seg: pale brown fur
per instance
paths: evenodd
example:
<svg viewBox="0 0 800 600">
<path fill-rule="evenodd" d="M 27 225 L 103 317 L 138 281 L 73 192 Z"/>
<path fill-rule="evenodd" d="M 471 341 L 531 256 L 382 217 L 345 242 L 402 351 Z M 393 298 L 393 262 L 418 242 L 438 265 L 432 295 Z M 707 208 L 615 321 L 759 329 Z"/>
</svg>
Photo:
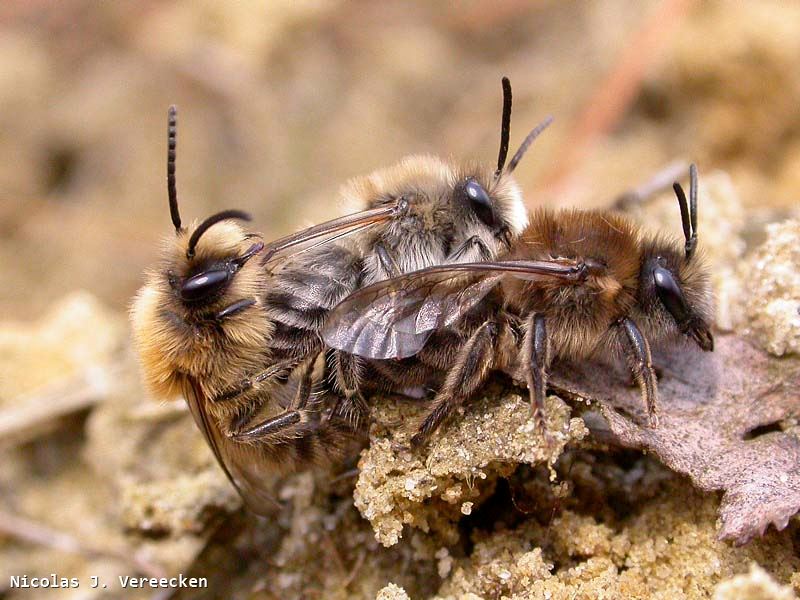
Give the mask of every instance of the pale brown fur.
<svg viewBox="0 0 800 600">
<path fill-rule="evenodd" d="M 540 208 L 532 213 L 530 224 L 504 260 L 545 260 L 563 258 L 579 261 L 589 259 L 601 261 L 605 267 L 601 272 L 591 273 L 583 283 L 569 284 L 554 279 L 529 282 L 508 278 L 503 282 L 503 294 L 509 311 L 519 315 L 534 312 L 546 314 L 555 355 L 576 358 L 586 358 L 595 352 L 598 342 L 607 331 L 610 324 L 630 312 L 636 301 L 641 258 L 641 242 L 639 229 L 630 219 L 607 211 L 586 211 L 571 209 L 556 212 Z"/>
<path fill-rule="evenodd" d="M 489 195 L 498 216 L 508 228 L 511 239 L 519 235 L 526 225 L 528 219 L 520 189 L 511 175 L 503 173 L 499 178 L 495 178 L 493 169 L 474 163 L 458 165 L 427 154 L 405 157 L 395 165 L 378 170 L 368 175 L 354 178 L 343 187 L 341 193 L 347 205 L 360 209 L 373 208 L 392 202 L 401 197 L 409 200 L 409 211 L 403 218 L 394 220 L 379 228 L 375 228 L 358 237 L 358 244 L 364 260 L 365 275 L 362 286 L 391 276 L 384 269 L 374 251 L 375 243 L 382 243 L 390 252 L 401 274 L 447 262 L 449 253 L 475 235 L 493 257 L 505 249 L 493 229 L 480 221 L 461 198 L 454 196 L 455 187 L 470 176 L 479 182 Z M 458 257 L 457 262 L 470 262 L 487 258 L 474 249 Z"/>
</svg>

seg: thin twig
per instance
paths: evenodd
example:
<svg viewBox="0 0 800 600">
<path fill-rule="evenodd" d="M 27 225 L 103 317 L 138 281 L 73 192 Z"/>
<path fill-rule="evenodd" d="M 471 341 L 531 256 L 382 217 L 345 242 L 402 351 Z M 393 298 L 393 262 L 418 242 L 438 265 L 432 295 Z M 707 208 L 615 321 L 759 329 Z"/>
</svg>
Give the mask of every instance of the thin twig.
<svg viewBox="0 0 800 600">
<path fill-rule="evenodd" d="M 342 583 L 342 587 L 345 591 L 355 579 L 358 573 L 362 567 L 366 559 L 367 551 L 363 549 L 361 549 L 352 568 L 351 569 L 349 574 Z"/>
<path fill-rule="evenodd" d="M 329 555 L 337 570 L 342 578 L 346 577 L 348 573 L 341 556 L 336 545 L 331 537 L 329 532 L 323 527 L 322 532 L 322 538 L 326 546 L 328 546 Z"/>
<path fill-rule="evenodd" d="M 32 520 L 0 510 L 0 533 L 19 540 L 68 553 L 94 557 L 101 557 L 112 558 L 130 565 L 138 572 L 149 577 L 166 577 L 166 571 L 158 565 L 152 563 L 138 553 L 128 549 L 106 548 L 84 543 L 67 533 L 53 529 L 48 526 Z"/>
<path fill-rule="evenodd" d="M 615 209 L 624 210 L 637 204 L 640 204 L 650 199 L 671 187 L 675 181 L 679 181 L 685 177 L 688 172 L 689 166 L 688 162 L 684 160 L 675 160 L 659 170 L 652 176 L 642 183 L 618 196 L 613 205 Z"/>
</svg>

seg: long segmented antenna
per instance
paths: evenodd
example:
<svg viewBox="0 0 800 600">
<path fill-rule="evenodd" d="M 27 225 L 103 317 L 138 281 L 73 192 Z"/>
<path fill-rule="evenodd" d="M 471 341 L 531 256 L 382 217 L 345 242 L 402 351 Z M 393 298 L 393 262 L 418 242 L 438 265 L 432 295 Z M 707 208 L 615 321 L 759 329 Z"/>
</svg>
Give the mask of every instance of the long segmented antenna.
<svg viewBox="0 0 800 600">
<path fill-rule="evenodd" d="M 510 81 L 507 77 L 502 77 L 503 103 L 503 108 L 501 124 L 501 136 L 497 167 L 495 174 L 495 178 L 499 177 L 502 171 L 506 161 L 508 152 L 510 135 L 510 126 L 512 103 L 512 91 Z"/>
<path fill-rule="evenodd" d="M 194 257 L 196 246 L 200 238 L 209 228 L 223 220 L 234 219 L 238 219 L 246 221 L 250 221 L 251 217 L 248 213 L 238 210 L 225 210 L 210 216 L 203 221 L 193 232 L 188 243 L 186 256 L 189 260 Z"/>
<path fill-rule="evenodd" d="M 527 150 L 532 143 L 554 120 L 552 116 L 549 116 L 532 130 L 527 136 L 508 164 L 506 171 L 509 174 L 513 172 Z"/>
<path fill-rule="evenodd" d="M 168 149 L 167 172 L 167 180 L 169 204 L 172 222 L 175 228 L 177 233 L 181 233 L 181 220 L 178 207 L 176 184 L 176 148 L 177 126 L 177 109 L 175 105 L 171 105 L 168 110 Z"/>
<path fill-rule="evenodd" d="M 685 193 L 679 182 L 673 182 L 673 189 L 678 199 L 681 213 L 682 225 L 685 238 L 685 256 L 688 261 L 693 255 L 697 245 L 697 198 L 698 194 L 697 175 L 697 168 L 695 164 L 691 164 L 689 169 L 690 177 L 690 182 L 689 199 L 688 204 Z"/>
</svg>

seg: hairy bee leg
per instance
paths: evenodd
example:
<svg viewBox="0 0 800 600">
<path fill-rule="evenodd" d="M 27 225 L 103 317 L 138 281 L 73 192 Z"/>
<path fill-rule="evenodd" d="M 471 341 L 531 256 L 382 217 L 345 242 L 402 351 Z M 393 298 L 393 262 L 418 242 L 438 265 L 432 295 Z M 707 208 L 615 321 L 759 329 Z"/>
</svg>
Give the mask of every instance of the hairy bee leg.
<svg viewBox="0 0 800 600">
<path fill-rule="evenodd" d="M 363 362 L 359 357 L 338 350 L 333 352 L 331 359 L 334 371 L 335 384 L 344 397 L 340 396 L 333 408 L 331 415 L 340 415 L 349 422 L 357 423 L 367 412 L 366 402 L 360 390 L 360 382 L 362 378 Z"/>
<path fill-rule="evenodd" d="M 375 244 L 374 249 L 383 269 L 387 274 L 389 278 L 399 277 L 402 273 L 396 262 L 386 248 L 381 244 Z"/>
<path fill-rule="evenodd" d="M 429 437 L 454 410 L 477 390 L 486 379 L 493 358 L 498 330 L 497 323 L 488 321 L 475 331 L 464 346 L 458 351 L 453 368 L 449 372 L 441 389 L 434 399 L 434 408 L 423 421 L 417 432 L 411 439 L 412 446 L 420 446 L 425 444 Z"/>
<path fill-rule="evenodd" d="M 298 360 L 294 359 L 290 359 L 275 364 L 252 377 L 245 379 L 236 387 L 226 391 L 212 398 L 212 402 L 217 403 L 226 402 L 237 398 L 261 383 L 270 379 L 279 377 L 296 368 Z"/>
<path fill-rule="evenodd" d="M 532 412 L 536 426 L 542 435 L 546 437 L 544 415 L 547 386 L 547 374 L 551 361 L 551 348 L 544 314 L 532 313 L 527 320 L 523 341 L 521 361 L 524 366 L 526 380 L 529 391 Z"/>
<path fill-rule="evenodd" d="M 641 390 L 643 399 L 648 412 L 649 425 L 652 429 L 658 426 L 658 393 L 656 372 L 653 366 L 649 345 L 646 339 L 632 319 L 625 317 L 618 322 L 620 340 L 632 374 Z"/>
<path fill-rule="evenodd" d="M 297 390 L 289 408 L 291 410 L 296 410 L 305 408 L 311 396 L 314 365 L 321 351 L 318 351 L 307 358 L 302 366 L 296 367 L 302 370 Z"/>
<path fill-rule="evenodd" d="M 305 416 L 305 408 L 311 395 L 312 384 L 313 366 L 318 354 L 309 357 L 301 366 L 295 368 L 301 369 L 297 390 L 287 409 L 282 413 L 254 425 L 249 424 L 259 407 L 258 404 L 250 406 L 247 410 L 232 419 L 229 428 L 234 439 L 257 439 L 263 436 L 268 436 L 289 427 L 308 420 Z"/>
<path fill-rule="evenodd" d="M 259 422 L 243 430 L 234 432 L 230 437 L 236 440 L 243 441 L 250 441 L 263 440 L 301 423 L 307 420 L 304 410 L 288 410 L 274 417 Z"/>
<path fill-rule="evenodd" d="M 303 409 L 284 413 L 250 428 L 246 431 L 227 435 L 234 441 L 255 444 L 265 452 L 276 464 L 290 467 L 290 471 L 295 472 L 314 465 L 335 463 L 344 457 L 348 448 L 358 439 L 362 431 L 342 419 L 334 418 L 322 421 L 313 417 L 310 410 Z"/>
<path fill-rule="evenodd" d="M 476 234 L 466 240 L 448 255 L 444 264 L 463 262 L 486 261 L 492 259 L 492 254 L 490 250 L 481 238 Z"/>
</svg>

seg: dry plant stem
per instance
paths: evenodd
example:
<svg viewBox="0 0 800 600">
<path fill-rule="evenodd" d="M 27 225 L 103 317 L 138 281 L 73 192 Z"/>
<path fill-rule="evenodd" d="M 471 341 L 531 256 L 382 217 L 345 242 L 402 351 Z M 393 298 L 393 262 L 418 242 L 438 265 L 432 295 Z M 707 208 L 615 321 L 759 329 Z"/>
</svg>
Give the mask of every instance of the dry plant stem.
<svg viewBox="0 0 800 600">
<path fill-rule="evenodd" d="M 55 421 L 60 418 L 88 408 L 101 401 L 107 394 L 107 382 L 112 381 L 121 370 L 120 364 L 103 367 L 102 375 L 98 377 L 88 372 L 58 382 L 33 395 L 15 399 L 8 408 L 0 412 L 0 447 L 23 443 L 51 431 Z"/>
<path fill-rule="evenodd" d="M 641 26 L 631 37 L 612 71 L 596 88 L 586 103 L 586 107 L 579 116 L 556 156 L 553 169 L 544 177 L 542 187 L 554 198 L 562 192 L 590 147 L 599 139 L 606 135 L 621 119 L 635 97 L 647 70 L 688 12 L 692 0 L 663 0 L 650 16 L 645 19 Z"/>
<path fill-rule="evenodd" d="M 686 160 L 676 160 L 661 168 L 644 182 L 619 195 L 615 200 L 613 206 L 616 210 L 623 210 L 634 205 L 642 203 L 667 190 L 671 189 L 674 182 L 682 180 L 690 167 Z"/>
<path fill-rule="evenodd" d="M 355 579 L 362 567 L 366 559 L 367 555 L 367 551 L 362 549 L 359 553 L 349 574 L 344 580 L 342 584 L 342 588 L 346 590 L 349 586 Z"/>
<path fill-rule="evenodd" d="M 0 510 L 0 534 L 33 544 L 43 546 L 64 552 L 92 557 L 107 557 L 127 563 L 145 576 L 161 578 L 166 576 L 164 569 L 152 563 L 130 550 L 97 547 L 83 543 L 71 535 L 51 528 L 43 524 Z"/>
<path fill-rule="evenodd" d="M 157 403 L 149 403 L 132 408 L 129 414 L 129 420 L 143 422 L 158 422 L 179 417 L 183 415 L 188 414 L 189 410 L 184 399 L 180 398 L 175 400 Z"/>
</svg>

